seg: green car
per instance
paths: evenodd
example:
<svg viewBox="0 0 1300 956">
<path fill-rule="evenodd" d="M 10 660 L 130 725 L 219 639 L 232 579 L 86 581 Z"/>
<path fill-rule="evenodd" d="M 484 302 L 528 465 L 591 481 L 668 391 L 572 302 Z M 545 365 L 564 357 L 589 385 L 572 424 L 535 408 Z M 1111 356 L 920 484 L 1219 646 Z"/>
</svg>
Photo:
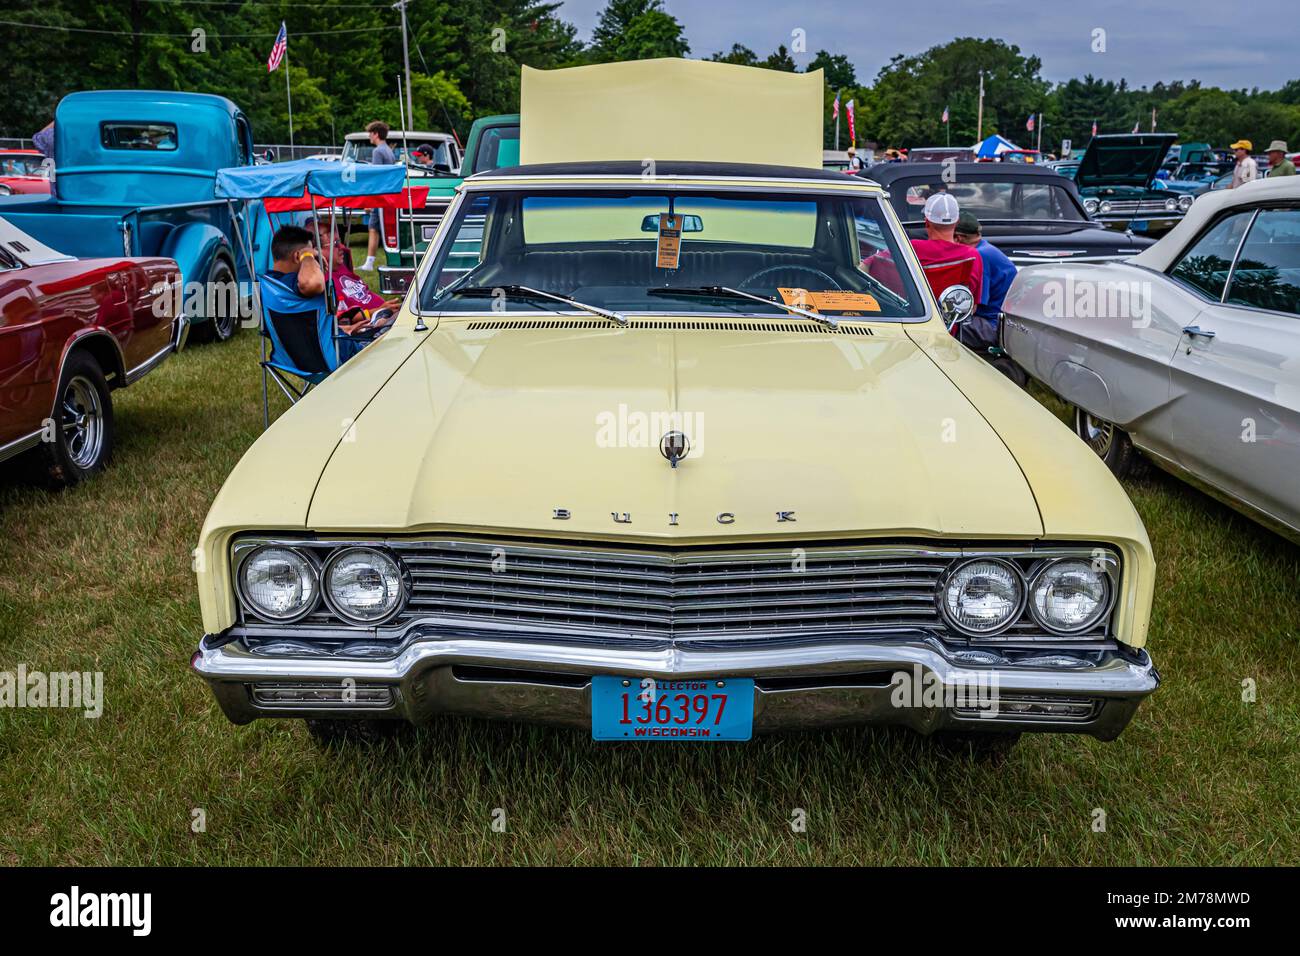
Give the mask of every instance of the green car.
<svg viewBox="0 0 1300 956">
<path fill-rule="evenodd" d="M 1108 134 L 1093 137 L 1074 175 L 1085 210 L 1092 219 L 1113 227 L 1142 231 L 1152 222 L 1172 225 L 1182 218 L 1193 203 L 1195 196 L 1167 189 L 1163 181 L 1156 179 L 1157 170 L 1177 137 L 1173 134 L 1143 133 L 1139 134 Z"/>
<path fill-rule="evenodd" d="M 484 117 L 476 120 L 472 126 L 461 163 L 459 176 L 410 164 L 407 185 L 418 188 L 429 187 L 426 205 L 412 210 L 382 210 L 380 220 L 381 242 L 387 263 L 379 268 L 380 291 L 384 294 L 404 294 L 413 275 L 416 262 L 436 232 L 455 193 L 466 177 L 501 167 L 519 165 L 519 114 Z M 465 270 L 477 262 L 478 245 L 473 233 L 462 230 L 447 267 L 456 268 L 456 259 L 463 259 Z"/>
</svg>

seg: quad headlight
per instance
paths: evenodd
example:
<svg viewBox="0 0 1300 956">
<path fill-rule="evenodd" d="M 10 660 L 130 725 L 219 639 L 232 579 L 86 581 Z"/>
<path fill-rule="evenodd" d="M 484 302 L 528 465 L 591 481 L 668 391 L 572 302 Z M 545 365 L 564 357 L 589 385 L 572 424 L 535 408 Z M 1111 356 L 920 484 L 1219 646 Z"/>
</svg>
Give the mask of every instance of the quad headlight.
<svg viewBox="0 0 1300 956">
<path fill-rule="evenodd" d="M 989 636 L 999 633 L 1012 625 L 1023 611 L 1026 597 L 1025 584 L 1020 571 L 1013 563 L 999 559 L 977 558 L 958 564 L 943 580 L 938 596 L 942 615 L 953 628 L 970 636 Z"/>
<path fill-rule="evenodd" d="M 1078 633 L 1087 630 L 1097 623 L 1110 608 L 1112 583 L 1110 577 L 1102 563 L 1084 558 L 1066 558 L 1047 563 L 1035 574 L 1030 585 L 1029 610 L 1035 621 L 1048 631 L 1060 634 Z"/>
<path fill-rule="evenodd" d="M 1104 214 L 1110 213 L 1112 209 L 1112 204 L 1108 201 L 1102 201 L 1099 207 L 1099 211 Z"/>
<path fill-rule="evenodd" d="M 1176 211 L 1179 204 L 1179 200 L 1173 197 L 1171 197 L 1166 199 L 1164 204 L 1166 211 Z"/>
<path fill-rule="evenodd" d="M 1196 197 L 1189 194 L 1179 197 L 1177 204 L 1180 211 L 1184 212 L 1184 213 L 1190 209 L 1194 202 Z"/>
<path fill-rule="evenodd" d="M 1095 215 L 1099 209 L 1099 200 L 1092 198 L 1087 198 L 1083 203 L 1085 211 L 1088 215 Z"/>
<path fill-rule="evenodd" d="M 239 592 L 246 606 L 256 615 L 270 621 L 285 623 L 295 621 L 307 615 L 316 605 L 319 595 L 319 580 L 316 566 L 312 560 L 296 549 L 277 546 L 264 546 L 250 552 L 239 565 L 237 580 Z"/>
<path fill-rule="evenodd" d="M 394 557 L 382 550 L 364 547 L 348 547 L 335 552 L 327 561 L 322 572 L 323 588 L 326 601 L 338 616 L 351 623 L 366 626 L 381 623 L 397 612 L 405 601 L 407 591 L 402 569 Z"/>
</svg>

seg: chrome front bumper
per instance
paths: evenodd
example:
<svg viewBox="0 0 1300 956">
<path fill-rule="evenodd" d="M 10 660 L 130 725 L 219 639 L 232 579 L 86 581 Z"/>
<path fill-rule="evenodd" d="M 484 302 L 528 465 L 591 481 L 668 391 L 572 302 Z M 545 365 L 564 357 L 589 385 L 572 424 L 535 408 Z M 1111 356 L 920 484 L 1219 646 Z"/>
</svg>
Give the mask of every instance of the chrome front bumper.
<svg viewBox="0 0 1300 956">
<path fill-rule="evenodd" d="M 763 732 L 868 723 L 905 725 L 926 735 L 940 729 L 1085 733 L 1106 741 L 1117 737 L 1160 678 L 1145 650 L 1044 651 L 1019 657 L 995 650 L 956 648 L 922 631 L 859 641 L 795 639 L 780 646 L 653 646 L 655 641 L 629 647 L 527 640 L 515 635 L 453 635 L 416 626 L 402 648 L 388 657 L 280 646 L 275 652 L 249 650 L 242 641 L 206 636 L 192 660 L 194 670 L 208 681 L 227 718 L 238 724 L 262 717 L 352 717 L 404 719 L 418 724 L 443 713 L 590 728 L 590 677 L 601 673 L 627 677 L 684 678 L 746 677 L 755 679 L 754 731 Z M 960 706 L 946 706 L 947 692 L 992 680 L 999 704 L 996 716 L 979 716 Z M 938 702 L 899 706 L 898 679 L 900 672 L 940 690 Z M 1058 717 L 1022 702 L 1030 700 L 1090 702 L 1087 716 Z"/>
</svg>

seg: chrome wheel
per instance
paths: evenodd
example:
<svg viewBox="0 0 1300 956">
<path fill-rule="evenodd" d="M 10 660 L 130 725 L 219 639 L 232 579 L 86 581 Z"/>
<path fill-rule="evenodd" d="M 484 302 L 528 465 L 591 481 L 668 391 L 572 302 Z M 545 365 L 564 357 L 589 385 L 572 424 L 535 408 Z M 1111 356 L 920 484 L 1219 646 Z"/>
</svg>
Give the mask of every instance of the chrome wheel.
<svg viewBox="0 0 1300 956">
<path fill-rule="evenodd" d="M 1093 417 L 1089 413 L 1079 410 L 1078 429 L 1080 436 L 1093 450 L 1101 459 L 1106 459 L 1114 446 L 1115 436 L 1115 427 L 1112 423 Z"/>
<path fill-rule="evenodd" d="M 90 380 L 78 374 L 69 380 L 61 397 L 62 437 L 67 454 L 72 463 L 82 470 L 89 470 L 99 461 L 104 443 L 104 410 L 98 390 Z"/>
</svg>

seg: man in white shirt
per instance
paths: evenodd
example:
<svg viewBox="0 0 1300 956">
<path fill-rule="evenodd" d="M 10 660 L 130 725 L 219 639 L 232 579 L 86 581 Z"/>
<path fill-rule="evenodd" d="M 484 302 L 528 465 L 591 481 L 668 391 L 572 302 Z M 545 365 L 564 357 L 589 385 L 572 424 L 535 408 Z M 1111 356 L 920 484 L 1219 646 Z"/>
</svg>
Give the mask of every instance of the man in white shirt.
<svg viewBox="0 0 1300 956">
<path fill-rule="evenodd" d="M 1258 174 L 1257 164 L 1251 156 L 1253 145 L 1250 140 L 1241 140 L 1232 144 L 1236 159 L 1230 188 L 1236 188 L 1256 179 Z"/>
</svg>

